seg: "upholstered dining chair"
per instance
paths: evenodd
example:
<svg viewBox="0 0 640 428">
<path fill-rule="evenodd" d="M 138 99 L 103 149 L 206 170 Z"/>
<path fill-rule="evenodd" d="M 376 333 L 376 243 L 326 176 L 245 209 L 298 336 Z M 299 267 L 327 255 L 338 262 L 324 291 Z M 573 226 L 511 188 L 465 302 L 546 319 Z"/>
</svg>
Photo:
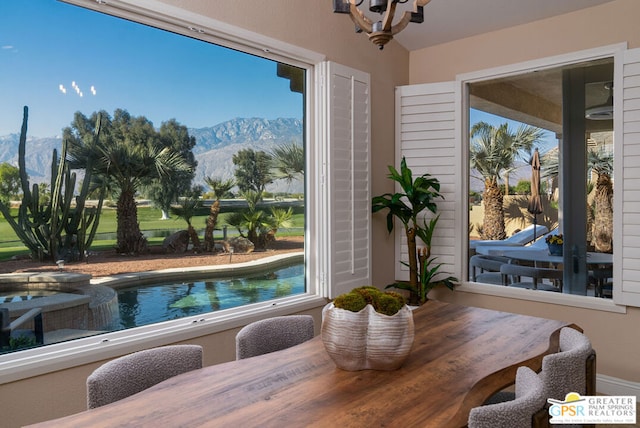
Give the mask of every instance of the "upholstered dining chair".
<svg viewBox="0 0 640 428">
<path fill-rule="evenodd" d="M 314 337 L 314 322 L 312 316 L 308 315 L 290 315 L 274 317 L 254 322 L 242 328 L 236 336 L 236 359 L 238 360 L 273 352 L 291 347 L 311 339 Z"/>
<path fill-rule="evenodd" d="M 468 428 L 527 428 L 532 426 L 532 418 L 534 414 L 544 407 L 546 400 L 543 382 L 539 375 L 527 367 L 519 367 L 516 373 L 515 390 L 515 399 L 508 401 L 476 407 L 471 410 L 468 419 Z"/>
<path fill-rule="evenodd" d="M 542 361 L 542 369 L 539 375 L 543 383 L 545 397 L 563 401 L 569 392 L 576 392 L 582 395 L 596 395 L 596 354 L 587 336 L 573 328 L 566 327 L 560 330 L 559 351 L 545 356 Z M 506 402 L 514 399 L 513 391 L 500 391 L 488 399 L 484 404 L 492 404 Z M 548 412 L 544 411 L 535 414 L 540 426 L 548 426 Z"/>
<path fill-rule="evenodd" d="M 558 353 L 546 355 L 543 359 L 541 376 L 545 386 L 546 397 L 558 400 L 564 400 L 567 393 L 574 392 L 584 395 L 595 395 L 595 352 L 587 336 L 573 328 L 565 327 L 560 330 L 560 349 Z"/>
<path fill-rule="evenodd" d="M 203 347 L 196 345 L 172 345 L 140 351 L 114 359 L 97 368 L 87 379 L 87 407 L 91 409 L 111 403 L 137 393 L 174 376 L 203 367 Z"/>
</svg>

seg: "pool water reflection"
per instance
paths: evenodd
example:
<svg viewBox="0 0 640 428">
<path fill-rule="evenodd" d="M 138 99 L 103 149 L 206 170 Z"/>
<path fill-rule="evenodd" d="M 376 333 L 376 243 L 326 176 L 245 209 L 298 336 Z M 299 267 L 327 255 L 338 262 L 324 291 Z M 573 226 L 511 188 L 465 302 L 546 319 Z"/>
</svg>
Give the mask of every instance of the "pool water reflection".
<svg viewBox="0 0 640 428">
<path fill-rule="evenodd" d="M 216 278 L 208 280 L 194 280 L 177 283 L 163 283 L 117 289 L 120 315 L 120 328 L 125 329 L 219 310 L 232 308 L 248 304 L 261 302 L 305 292 L 304 264 L 302 263 L 240 278 Z"/>
</svg>

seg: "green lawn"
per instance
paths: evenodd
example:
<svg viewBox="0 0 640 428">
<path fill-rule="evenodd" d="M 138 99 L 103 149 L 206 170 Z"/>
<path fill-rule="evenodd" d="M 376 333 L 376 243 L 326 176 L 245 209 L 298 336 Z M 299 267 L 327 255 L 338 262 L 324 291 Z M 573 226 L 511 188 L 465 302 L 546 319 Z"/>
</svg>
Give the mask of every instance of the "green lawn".
<svg viewBox="0 0 640 428">
<path fill-rule="evenodd" d="M 138 221 L 143 232 L 158 231 L 176 231 L 186 229 L 187 225 L 185 221 L 175 216 L 167 220 L 161 220 L 161 210 L 151 207 L 140 206 L 138 210 Z M 0 214 L 0 260 L 6 260 L 18 254 L 28 254 L 26 247 L 20 242 L 12 228 L 4 217 Z M 116 210 L 104 207 L 102 211 L 97 234 L 110 233 L 115 233 L 117 229 Z M 294 214 L 293 219 L 294 228 L 290 230 L 283 230 L 278 232 L 278 236 L 302 235 L 304 225 L 304 214 Z M 115 237 L 104 238 L 98 237 L 94 240 L 91 250 L 96 251 L 113 248 L 115 244 Z M 192 217 L 192 224 L 197 230 L 204 229 L 209 208 L 202 210 L 202 214 Z M 160 245 L 164 238 L 160 237 L 152 237 L 147 239 L 151 245 Z M 229 213 L 221 213 L 218 220 L 219 227 L 225 225 L 225 218 Z M 228 228 L 229 235 L 237 234 L 236 228 Z M 216 238 L 221 237 L 222 231 L 216 232 Z M 12 213 L 17 213 L 17 210 L 12 210 Z"/>
</svg>

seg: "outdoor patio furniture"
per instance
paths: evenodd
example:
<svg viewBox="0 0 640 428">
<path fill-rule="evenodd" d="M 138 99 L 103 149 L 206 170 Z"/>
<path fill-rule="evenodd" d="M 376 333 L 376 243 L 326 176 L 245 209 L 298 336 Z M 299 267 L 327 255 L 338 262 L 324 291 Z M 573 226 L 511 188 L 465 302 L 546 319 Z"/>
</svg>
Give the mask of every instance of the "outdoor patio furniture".
<svg viewBox="0 0 640 428">
<path fill-rule="evenodd" d="M 595 297 L 606 297 L 611 298 L 613 285 L 612 279 L 613 275 L 613 269 L 608 265 L 595 265 L 589 272 L 590 280 L 593 280 L 595 284 L 595 288 L 594 293 Z"/>
<path fill-rule="evenodd" d="M 500 269 L 503 280 L 503 285 L 507 286 L 525 288 L 537 290 L 552 291 L 562 292 L 563 271 L 558 269 L 546 268 L 541 268 L 526 266 L 515 264 L 503 264 Z M 546 279 L 551 280 L 551 283 L 543 282 Z M 523 280 L 523 278 L 530 278 L 530 280 Z"/>
<path fill-rule="evenodd" d="M 96 369 L 87 379 L 87 407 L 91 409 L 109 404 L 135 394 L 174 376 L 193 370 L 202 368 L 202 358 L 203 348 L 198 345 L 174 345 L 145 350 L 126 355 L 108 362 Z"/>
<path fill-rule="evenodd" d="M 502 276 L 500 272 L 501 266 L 505 263 L 509 263 L 512 261 L 505 257 L 495 256 L 497 257 L 476 254 L 471 257 L 469 263 L 469 267 L 471 275 L 471 280 L 475 282 L 488 283 L 493 284 L 502 285 Z"/>
<path fill-rule="evenodd" d="M 239 360 L 273 352 L 288 348 L 297 345 L 313 338 L 314 336 L 314 322 L 312 316 L 308 315 L 289 315 L 270 318 L 254 322 L 242 328 L 236 336 L 236 359 Z"/>
<path fill-rule="evenodd" d="M 502 240 L 471 240 L 469 244 L 470 249 L 475 250 L 479 245 L 488 246 L 498 245 L 505 246 L 523 246 L 535 240 L 548 232 L 548 228 L 542 225 L 530 225 L 507 238 Z"/>
<path fill-rule="evenodd" d="M 554 229 L 540 236 L 534 241 L 527 245 L 499 244 L 490 244 L 490 242 L 495 242 L 499 243 L 503 241 L 488 241 L 489 243 L 476 246 L 475 251 L 478 254 L 497 256 L 506 256 L 505 252 L 522 249 L 532 250 L 536 249 L 541 250 L 548 250 L 548 246 L 545 240 L 545 236 L 558 233 L 558 228 L 554 228 Z"/>
</svg>

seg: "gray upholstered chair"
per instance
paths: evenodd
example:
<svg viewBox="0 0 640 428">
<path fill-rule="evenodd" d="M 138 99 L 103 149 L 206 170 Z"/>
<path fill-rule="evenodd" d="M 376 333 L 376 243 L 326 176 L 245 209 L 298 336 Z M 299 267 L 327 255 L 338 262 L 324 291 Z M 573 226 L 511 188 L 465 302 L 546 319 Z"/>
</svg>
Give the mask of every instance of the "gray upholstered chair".
<svg viewBox="0 0 640 428">
<path fill-rule="evenodd" d="M 543 358 L 540 376 L 543 382 L 545 397 L 560 400 L 564 400 L 568 392 L 576 392 L 582 395 L 596 395 L 596 354 L 589 340 L 585 335 L 570 327 L 566 327 L 560 330 L 559 352 L 547 355 Z M 515 399 L 512 391 L 500 391 L 488 399 L 484 404 L 493 404 Z M 548 419 L 548 412 L 541 416 Z"/>
<path fill-rule="evenodd" d="M 564 400 L 567 393 L 574 392 L 581 394 L 595 394 L 593 386 L 595 374 L 595 353 L 589 340 L 585 335 L 570 327 L 565 327 L 560 330 L 560 352 L 547 355 L 543 358 L 541 376 L 545 386 L 545 395 L 556 400 Z"/>
<path fill-rule="evenodd" d="M 539 375 L 527 367 L 519 367 L 516 374 L 515 391 L 515 399 L 510 401 L 476 407 L 471 410 L 468 419 L 468 428 L 526 428 L 532 426 L 532 418 L 534 414 L 544 407 L 546 400 L 543 382 Z"/>
<path fill-rule="evenodd" d="M 193 370 L 202 368 L 202 361 L 203 350 L 201 346 L 195 345 L 174 345 L 145 350 L 126 355 L 110 361 L 97 368 L 87 379 L 87 405 L 89 409 L 99 407 L 119 400 L 142 391 L 171 377 Z"/>
<path fill-rule="evenodd" d="M 293 315 L 289 316 L 282 316 L 270 318 L 254 322 L 242 328 L 238 333 L 236 337 L 236 359 L 238 360 L 273 352 L 291 347 L 311 339 L 314 337 L 314 323 L 313 318 L 309 315 Z"/>
</svg>

